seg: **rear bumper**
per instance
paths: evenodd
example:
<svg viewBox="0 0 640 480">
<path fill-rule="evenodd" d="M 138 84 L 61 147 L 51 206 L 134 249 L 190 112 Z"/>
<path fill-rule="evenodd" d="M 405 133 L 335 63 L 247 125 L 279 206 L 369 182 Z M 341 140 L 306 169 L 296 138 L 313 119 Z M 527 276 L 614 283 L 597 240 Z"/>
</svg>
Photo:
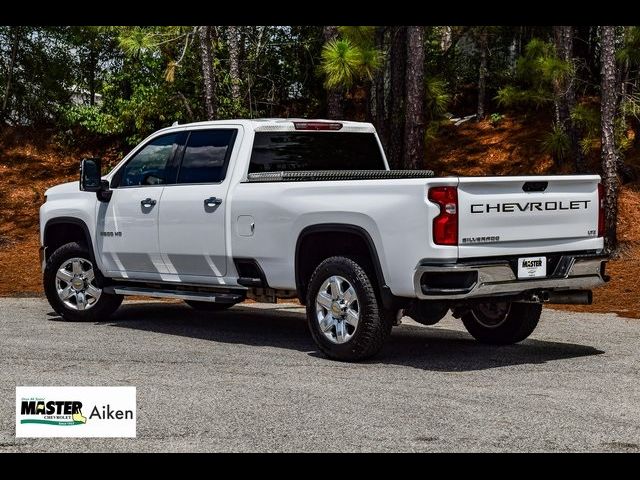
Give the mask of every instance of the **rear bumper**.
<svg viewBox="0 0 640 480">
<path fill-rule="evenodd" d="M 487 260 L 476 262 L 441 265 L 433 264 L 422 264 L 417 267 L 414 277 L 414 285 L 417 298 L 435 300 L 450 299 L 464 299 L 508 295 L 515 295 L 530 291 L 543 290 L 575 290 L 590 289 L 604 284 L 608 279 L 605 273 L 606 256 L 592 255 L 561 255 L 552 273 L 544 278 L 519 281 L 509 260 Z"/>
</svg>

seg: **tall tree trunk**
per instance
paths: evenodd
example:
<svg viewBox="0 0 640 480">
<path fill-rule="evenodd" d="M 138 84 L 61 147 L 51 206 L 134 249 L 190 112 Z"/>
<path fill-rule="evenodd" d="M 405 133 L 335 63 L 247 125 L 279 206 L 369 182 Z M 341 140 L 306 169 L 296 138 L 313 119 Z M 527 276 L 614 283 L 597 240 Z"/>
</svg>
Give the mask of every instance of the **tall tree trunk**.
<svg viewBox="0 0 640 480">
<path fill-rule="evenodd" d="M 567 83 L 566 79 L 556 78 L 554 81 L 554 97 L 556 121 L 561 126 L 566 128 L 569 120 L 569 109 L 567 101 L 566 88 Z M 567 29 L 571 29 L 571 26 L 553 26 L 554 42 L 556 49 L 557 56 L 563 61 L 567 61 L 567 49 L 565 33 Z"/>
<path fill-rule="evenodd" d="M 247 27 L 239 27 L 239 75 L 241 79 L 244 78 L 245 71 L 244 64 L 246 60 L 246 47 Z"/>
<path fill-rule="evenodd" d="M 374 118 L 374 106 L 372 102 L 374 87 L 374 83 L 366 78 L 363 82 L 362 87 L 364 91 L 365 111 L 365 121 L 369 122 L 373 122 Z"/>
<path fill-rule="evenodd" d="M 624 113 L 626 109 L 627 90 L 627 86 L 629 79 L 629 58 L 627 57 L 622 65 L 616 69 L 617 87 L 619 94 L 617 97 L 617 111 L 621 124 L 621 128 L 624 132 L 627 126 L 626 123 L 626 117 Z M 626 34 L 626 27 L 623 26 L 618 28 L 621 38 L 623 42 Z M 619 161 L 621 160 L 622 156 L 620 156 Z"/>
<path fill-rule="evenodd" d="M 405 111 L 405 78 L 407 50 L 406 37 L 408 27 L 400 26 L 391 31 L 390 72 L 390 98 L 388 114 L 389 114 L 389 146 L 388 150 L 389 160 L 391 168 L 399 169 L 403 167 L 404 133 Z"/>
<path fill-rule="evenodd" d="M 214 86 L 213 59 L 211 26 L 200 26 L 198 30 L 200 51 L 202 65 L 204 93 L 206 110 L 207 120 L 214 120 L 216 117 L 216 102 Z"/>
<path fill-rule="evenodd" d="M 94 43 L 90 46 L 89 61 L 88 78 L 87 80 L 89 92 L 89 102 L 90 106 L 95 106 L 96 84 L 96 73 L 98 61 L 98 56 L 97 47 Z"/>
<path fill-rule="evenodd" d="M 487 27 L 480 27 L 481 31 L 479 37 L 480 62 L 479 67 L 478 93 L 477 116 L 477 120 L 482 120 L 485 116 L 485 100 L 486 88 L 487 66 L 488 35 Z"/>
<path fill-rule="evenodd" d="M 453 42 L 452 35 L 452 26 L 439 26 L 440 32 L 440 48 L 442 52 L 448 51 L 451 46 Z"/>
<path fill-rule="evenodd" d="M 580 144 L 580 138 L 579 129 L 573 120 L 571 116 L 577 104 L 575 63 L 573 51 L 574 49 L 574 31 L 572 26 L 565 26 L 562 31 L 564 42 L 563 60 L 569 63 L 571 67 L 571 73 L 566 83 L 565 92 L 568 113 L 567 128 L 571 144 L 571 152 L 575 162 L 575 167 L 577 172 L 584 172 L 586 168 L 585 159 Z"/>
<path fill-rule="evenodd" d="M 240 60 L 240 53 L 238 27 L 229 25 L 227 33 L 228 37 L 229 61 L 229 72 L 231 80 L 231 93 L 232 99 L 237 106 L 241 99 L 240 85 L 241 86 L 240 68 L 239 64 Z"/>
<path fill-rule="evenodd" d="M 562 127 L 569 137 L 570 143 L 570 156 L 575 160 L 575 167 L 578 172 L 585 171 L 585 165 L 584 156 L 580 148 L 578 128 L 572 120 L 571 115 L 576 105 L 575 71 L 575 64 L 573 56 L 573 38 L 574 34 L 572 26 L 553 26 L 554 37 L 554 41 L 558 57 L 569 65 L 571 70 L 569 74 L 564 78 L 556 79 L 554 83 L 554 96 L 556 111 L 556 122 Z"/>
<path fill-rule="evenodd" d="M 424 26 L 408 26 L 407 31 L 407 58 L 406 81 L 406 112 L 404 158 L 404 166 L 409 169 L 417 169 L 423 166 L 424 159 L 424 136 L 425 132 L 424 113 L 425 90 L 424 79 Z"/>
<path fill-rule="evenodd" d="M 385 113 L 385 85 L 386 57 L 383 55 L 383 63 L 377 71 L 374 79 L 375 89 L 375 121 L 376 129 L 382 141 L 383 147 L 387 147 L 388 142 L 386 130 Z M 384 51 L 384 47 L 385 27 L 376 27 L 375 40 L 376 47 L 380 52 Z"/>
<path fill-rule="evenodd" d="M 617 208 L 619 185 L 617 170 L 618 165 L 614 131 L 614 125 L 616 109 L 616 95 L 615 30 L 615 26 L 601 26 L 601 131 L 602 139 L 601 165 L 605 194 L 605 202 L 606 248 L 610 252 L 615 250 L 617 243 Z"/>
<path fill-rule="evenodd" d="M 518 34 L 515 30 L 509 49 L 509 70 L 511 74 L 515 73 L 516 64 L 517 60 L 518 43 Z"/>
<path fill-rule="evenodd" d="M 332 119 L 341 119 L 344 117 L 343 96 L 343 92 L 338 89 L 327 89 L 327 118 Z M 323 34 L 325 43 L 334 40 L 338 37 L 338 26 L 323 26 Z"/>
<path fill-rule="evenodd" d="M 11 89 L 17 54 L 19 46 L 20 35 L 20 26 L 12 26 L 13 36 L 11 49 L 11 53 L 4 93 L 2 103 L 1 119 L 4 120 L 8 114 L 7 110 Z"/>
<path fill-rule="evenodd" d="M 619 91 L 620 91 L 619 107 L 619 111 L 621 116 L 621 120 L 623 129 L 626 130 L 626 118 L 625 114 L 628 88 L 627 87 L 629 83 L 629 69 L 630 71 L 629 59 L 627 58 L 624 63 L 621 69 L 620 78 L 621 79 Z"/>
</svg>

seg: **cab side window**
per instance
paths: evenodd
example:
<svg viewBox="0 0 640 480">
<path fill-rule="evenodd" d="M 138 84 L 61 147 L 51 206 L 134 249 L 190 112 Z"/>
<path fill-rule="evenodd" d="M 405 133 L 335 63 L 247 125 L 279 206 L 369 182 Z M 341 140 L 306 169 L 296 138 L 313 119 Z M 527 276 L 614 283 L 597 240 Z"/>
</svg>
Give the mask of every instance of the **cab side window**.
<svg viewBox="0 0 640 480">
<path fill-rule="evenodd" d="M 175 174 L 169 166 L 179 145 L 179 138 L 184 135 L 179 132 L 155 138 L 148 143 L 129 160 L 123 169 L 119 186 L 123 187 L 138 186 L 146 186 L 161 185 L 174 182 L 174 178 L 169 178 Z"/>
<path fill-rule="evenodd" d="M 217 129 L 215 130 L 199 130 L 191 132 L 187 141 L 178 175 L 177 184 L 218 183 L 223 181 L 225 177 L 230 155 L 232 151 L 237 129 Z"/>
</svg>

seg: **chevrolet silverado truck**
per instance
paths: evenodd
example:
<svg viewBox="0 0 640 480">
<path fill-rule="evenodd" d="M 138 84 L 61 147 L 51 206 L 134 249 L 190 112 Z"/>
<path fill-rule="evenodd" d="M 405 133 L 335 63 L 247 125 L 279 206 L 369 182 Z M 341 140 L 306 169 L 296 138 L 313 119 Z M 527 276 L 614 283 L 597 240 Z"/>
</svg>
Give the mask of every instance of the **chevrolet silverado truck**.
<svg viewBox="0 0 640 480">
<path fill-rule="evenodd" d="M 537 326 L 543 303 L 591 303 L 591 289 L 607 281 L 603 251 L 603 193 L 598 175 L 467 177 L 435 177 L 431 171 L 390 171 L 380 140 L 372 124 L 346 121 L 277 119 L 214 121 L 173 126 L 152 134 L 128 154 L 109 174 L 102 175 L 100 158 L 81 161 L 80 180 L 50 188 L 40 209 L 41 256 L 45 294 L 54 310 L 66 320 L 104 321 L 118 308 L 126 294 L 181 299 L 195 309 L 213 315 L 251 297 L 262 301 L 296 297 L 305 305 L 309 330 L 319 349 L 331 359 L 357 361 L 376 354 L 404 313 L 422 324 L 433 325 L 450 311 L 480 343 L 509 344 L 525 340 Z"/>
</svg>

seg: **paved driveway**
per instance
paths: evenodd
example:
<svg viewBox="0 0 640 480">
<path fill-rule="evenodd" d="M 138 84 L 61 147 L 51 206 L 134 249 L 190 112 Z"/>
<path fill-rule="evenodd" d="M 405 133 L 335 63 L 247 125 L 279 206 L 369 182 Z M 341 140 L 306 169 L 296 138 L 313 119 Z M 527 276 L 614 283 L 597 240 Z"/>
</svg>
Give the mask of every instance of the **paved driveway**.
<svg viewBox="0 0 640 480">
<path fill-rule="evenodd" d="M 153 302 L 125 304 L 109 323 L 91 324 L 62 322 L 43 299 L 0 298 L 0 451 L 495 451 L 640 451 L 640 322 L 609 315 L 567 313 L 545 309 L 541 324 L 530 340 L 510 347 L 488 347 L 475 343 L 456 319 L 448 318 L 435 327 L 424 327 L 407 319 L 395 331 L 380 357 L 359 365 L 328 361 L 318 353 L 308 334 L 302 309 L 284 305 L 237 306 L 226 312 L 204 315 L 182 305 Z M 138 398 L 138 439 L 14 439 L 15 385 L 136 385 Z"/>
</svg>

